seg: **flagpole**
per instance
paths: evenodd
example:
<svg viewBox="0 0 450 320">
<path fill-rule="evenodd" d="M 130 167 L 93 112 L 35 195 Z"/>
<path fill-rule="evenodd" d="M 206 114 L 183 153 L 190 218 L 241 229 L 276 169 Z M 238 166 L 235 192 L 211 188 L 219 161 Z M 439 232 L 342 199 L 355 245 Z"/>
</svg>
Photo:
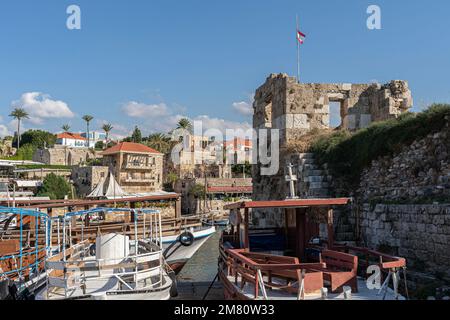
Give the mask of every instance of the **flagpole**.
<svg viewBox="0 0 450 320">
<path fill-rule="evenodd" d="M 299 29 L 299 22 L 298 15 L 296 15 L 296 34 L 297 52 L 297 80 L 299 84 L 300 82 L 300 43 L 297 39 L 297 37 Z"/>
</svg>

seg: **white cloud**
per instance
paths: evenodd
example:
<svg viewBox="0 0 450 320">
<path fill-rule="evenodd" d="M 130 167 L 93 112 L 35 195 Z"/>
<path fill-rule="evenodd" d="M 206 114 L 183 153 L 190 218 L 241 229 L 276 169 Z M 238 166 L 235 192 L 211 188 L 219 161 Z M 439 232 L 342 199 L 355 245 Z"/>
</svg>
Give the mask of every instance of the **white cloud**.
<svg viewBox="0 0 450 320">
<path fill-rule="evenodd" d="M 249 103 L 244 101 L 240 101 L 242 102 L 236 102 L 232 104 L 233 109 L 239 113 L 244 116 L 252 116 L 254 112 L 252 104 Z"/>
<path fill-rule="evenodd" d="M 26 120 L 35 124 L 43 124 L 44 119 L 48 119 L 53 118 L 53 119 L 62 118 L 73 118 L 75 115 L 70 109 L 68 105 L 64 102 L 59 100 L 54 100 L 48 95 L 38 92 L 29 92 L 23 94 L 20 99 L 12 102 L 11 107 L 14 108 L 22 108 L 29 113 L 30 119 Z"/>
<path fill-rule="evenodd" d="M 133 101 L 131 101 L 122 106 L 122 110 L 125 114 L 131 117 L 137 118 L 146 117 L 159 117 L 168 115 L 169 113 L 168 107 L 164 103 L 156 104 L 148 104 L 140 103 Z"/>
<path fill-rule="evenodd" d="M 8 136 L 12 135 L 12 134 L 9 130 L 7 126 L 3 125 L 0 125 L 0 138 L 5 138 L 3 137 Z"/>
<path fill-rule="evenodd" d="M 212 118 L 206 115 L 201 115 L 191 120 L 196 121 L 200 121 L 202 124 L 203 130 L 216 129 L 220 131 L 224 134 L 226 133 L 226 130 L 236 130 L 240 129 L 245 130 L 251 129 L 252 127 L 249 123 L 245 122 L 237 122 L 223 119 L 219 118 Z"/>
<path fill-rule="evenodd" d="M 161 132 L 167 133 L 176 128 L 180 119 L 187 118 L 193 122 L 196 121 L 201 121 L 203 131 L 210 129 L 218 129 L 225 135 L 227 129 L 237 130 L 238 129 L 246 130 L 252 127 L 248 122 L 237 122 L 224 119 L 211 117 L 206 115 L 191 117 L 186 116 L 181 113 L 177 105 L 172 109 L 163 103 L 157 104 L 148 104 L 132 101 L 122 105 L 122 111 L 131 118 L 137 118 L 142 119 L 143 126 L 139 124 L 139 127 L 145 135 L 150 133 Z"/>
</svg>

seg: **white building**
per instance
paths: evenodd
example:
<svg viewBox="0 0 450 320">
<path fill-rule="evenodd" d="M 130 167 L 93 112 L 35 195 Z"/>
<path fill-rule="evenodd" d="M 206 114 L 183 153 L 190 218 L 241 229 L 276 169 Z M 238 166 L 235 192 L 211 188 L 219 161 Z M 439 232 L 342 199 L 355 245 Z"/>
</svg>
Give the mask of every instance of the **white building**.
<svg viewBox="0 0 450 320">
<path fill-rule="evenodd" d="M 57 135 L 56 144 L 59 145 L 70 147 L 78 147 L 82 148 L 87 146 L 87 139 L 84 137 L 78 134 L 66 132 Z"/>
<path fill-rule="evenodd" d="M 97 142 L 101 141 L 104 143 L 106 143 L 106 135 L 104 132 L 92 131 L 90 132 L 89 133 L 89 142 L 91 147 L 94 147 Z M 81 136 L 87 140 L 87 133 L 83 132 L 85 133 L 80 133 Z"/>
</svg>

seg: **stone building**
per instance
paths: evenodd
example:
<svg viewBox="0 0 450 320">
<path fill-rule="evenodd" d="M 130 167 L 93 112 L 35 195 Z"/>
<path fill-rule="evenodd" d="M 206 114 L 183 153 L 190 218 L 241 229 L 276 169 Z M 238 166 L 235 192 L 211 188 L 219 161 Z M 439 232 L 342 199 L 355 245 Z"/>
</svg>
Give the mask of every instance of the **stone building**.
<svg viewBox="0 0 450 320">
<path fill-rule="evenodd" d="M 337 84 L 298 84 L 295 77 L 289 77 L 285 74 L 272 74 L 262 86 L 256 90 L 255 96 L 253 124 L 254 129 L 267 128 L 280 129 L 281 144 L 294 140 L 315 128 L 321 129 L 330 128 L 330 102 L 336 102 L 340 104 L 341 128 L 355 130 L 367 127 L 371 122 L 386 120 L 397 116 L 411 108 L 413 104 L 411 92 L 406 81 L 395 80 L 383 85 L 377 84 L 353 84 L 349 83 Z"/>
<path fill-rule="evenodd" d="M 77 191 L 78 197 L 83 198 L 90 194 L 93 189 L 99 184 L 102 179 L 106 179 L 109 172 L 109 168 L 105 166 L 76 166 L 72 168 L 71 179 Z"/>
<path fill-rule="evenodd" d="M 99 158 L 100 156 L 97 152 L 87 148 L 71 147 L 56 145 L 53 148 L 39 149 L 33 154 L 33 161 L 43 163 L 49 165 L 53 165 L 72 166 L 79 165 L 85 163 L 90 160 Z"/>
<path fill-rule="evenodd" d="M 261 176 L 261 163 L 254 166 L 254 176 L 253 200 L 285 199 L 288 194 L 287 185 L 285 178 L 287 164 L 292 163 L 296 169 L 294 174 L 300 176 L 306 171 L 314 170 L 313 159 L 304 159 L 305 155 L 289 151 L 291 146 L 299 142 L 304 135 L 315 129 L 330 129 L 330 102 L 336 101 L 340 104 L 341 123 L 340 128 L 354 131 L 368 126 L 373 122 L 394 118 L 407 111 L 411 108 L 413 102 L 411 92 L 406 81 L 395 80 L 383 85 L 377 84 L 298 84 L 295 77 L 289 77 L 285 74 L 272 74 L 262 86 L 256 90 L 254 106 L 253 129 L 278 129 L 280 135 L 279 146 L 280 150 L 279 161 L 280 165 L 278 173 L 272 176 Z M 314 197 L 320 197 L 321 193 L 310 195 Z"/>
<path fill-rule="evenodd" d="M 227 213 L 228 211 L 223 209 L 224 205 L 238 200 L 239 199 L 247 199 L 251 197 L 252 191 L 252 178 L 209 178 L 206 179 L 202 178 L 188 178 L 176 181 L 174 188 L 175 192 L 182 195 L 181 200 L 181 209 L 183 214 L 192 214 L 202 212 L 210 212 Z M 191 193 L 191 189 L 196 185 L 200 185 L 203 189 L 205 186 L 205 182 L 206 201 L 199 198 L 195 198 Z"/>
<path fill-rule="evenodd" d="M 263 166 L 259 161 L 253 168 L 253 200 L 281 200 L 286 198 L 289 193 L 286 177 L 288 163 L 293 165 L 293 173 L 300 180 L 296 192 L 298 196 L 313 198 L 328 197 L 328 185 L 326 173 L 320 170 L 315 163 L 312 155 L 295 152 L 292 147 L 302 140 L 305 135 L 316 129 L 330 129 L 330 103 L 339 103 L 340 111 L 340 128 L 354 131 L 367 127 L 373 122 L 394 118 L 407 111 L 412 107 L 413 99 L 406 81 L 395 80 L 383 85 L 377 84 L 353 84 L 349 83 L 335 84 L 310 84 L 298 83 L 296 79 L 285 74 L 271 74 L 261 87 L 256 90 L 254 106 L 253 126 L 254 130 L 263 129 L 279 129 L 279 169 L 276 174 L 268 176 L 261 175 L 261 170 Z M 254 215 L 255 222 L 261 226 L 277 226 L 283 223 L 282 217 L 279 213 L 271 211 L 261 211 Z"/>
<path fill-rule="evenodd" d="M 145 193 L 159 191 L 163 189 L 163 154 L 153 149 L 141 144 L 126 142 L 122 142 L 102 152 L 103 158 L 103 164 L 113 173 L 116 180 L 125 192 L 130 193 Z"/>
</svg>

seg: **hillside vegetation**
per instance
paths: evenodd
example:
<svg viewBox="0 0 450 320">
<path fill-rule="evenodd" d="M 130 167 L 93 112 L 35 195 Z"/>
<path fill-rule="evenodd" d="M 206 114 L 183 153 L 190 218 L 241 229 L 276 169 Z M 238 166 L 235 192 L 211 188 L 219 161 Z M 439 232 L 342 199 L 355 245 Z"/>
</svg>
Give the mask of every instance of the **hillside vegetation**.
<svg viewBox="0 0 450 320">
<path fill-rule="evenodd" d="M 317 160 L 322 164 L 327 163 L 333 174 L 352 184 L 357 183 L 363 170 L 370 165 L 372 161 L 383 156 L 392 155 L 401 151 L 403 147 L 409 145 L 414 141 L 425 137 L 441 130 L 447 125 L 450 118 L 450 105 L 446 104 L 435 104 L 422 113 L 407 113 L 400 116 L 399 118 L 375 123 L 365 129 L 360 130 L 352 134 L 346 131 L 337 131 L 330 133 L 319 135 L 311 142 L 310 151 L 316 154 Z"/>
</svg>

